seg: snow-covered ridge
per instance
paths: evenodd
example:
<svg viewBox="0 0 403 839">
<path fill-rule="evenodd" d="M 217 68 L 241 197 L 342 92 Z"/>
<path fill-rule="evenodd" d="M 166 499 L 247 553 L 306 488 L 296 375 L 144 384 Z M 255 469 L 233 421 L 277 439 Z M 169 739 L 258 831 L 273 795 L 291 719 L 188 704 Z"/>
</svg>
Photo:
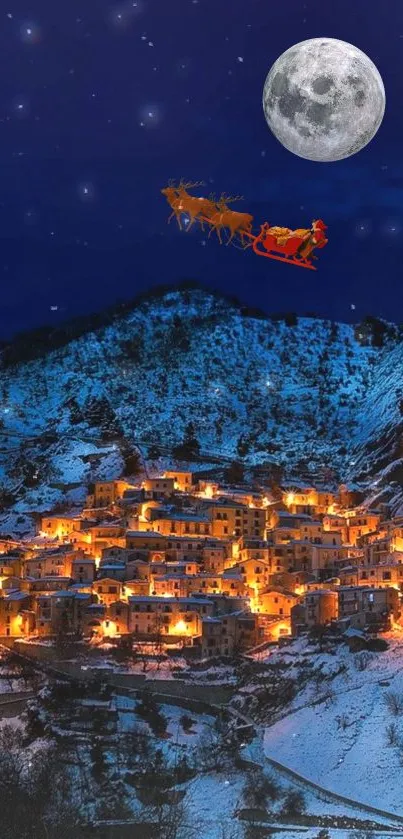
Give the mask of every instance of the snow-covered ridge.
<svg viewBox="0 0 403 839">
<path fill-rule="evenodd" d="M 26 438 L 5 437 L 0 453 L 0 483 L 6 490 L 21 488 L 17 509 L 48 509 L 69 493 L 81 494 L 78 486 L 99 477 L 116 476 L 122 464 L 116 439 L 121 433 L 129 443 L 174 445 L 182 441 L 186 425 L 192 421 L 202 451 L 236 458 L 241 453 L 251 464 L 269 460 L 283 465 L 289 474 L 312 472 L 322 466 L 330 467 L 339 479 L 354 469 L 369 435 L 376 439 L 385 414 L 392 425 L 400 419 L 383 384 L 397 381 L 403 345 L 389 351 L 376 349 L 356 338 L 354 326 L 301 317 L 293 327 L 282 321 L 245 316 L 236 306 L 202 290 L 173 291 L 144 303 L 106 327 L 86 334 L 42 358 L 10 367 L 1 373 L 0 415 L 6 431 L 21 434 Z M 51 431 L 52 438 L 40 439 Z"/>
</svg>

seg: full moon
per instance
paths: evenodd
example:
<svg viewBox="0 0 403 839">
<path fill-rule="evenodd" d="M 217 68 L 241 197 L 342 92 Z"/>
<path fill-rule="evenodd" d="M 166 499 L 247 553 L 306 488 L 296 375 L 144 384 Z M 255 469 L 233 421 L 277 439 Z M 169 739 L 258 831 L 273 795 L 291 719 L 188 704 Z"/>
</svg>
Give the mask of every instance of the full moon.
<svg viewBox="0 0 403 839">
<path fill-rule="evenodd" d="M 376 133 L 382 121 L 385 109 L 385 90 L 380 73 L 367 55 L 353 45 L 340 40 L 328 38 L 314 38 L 299 43 L 286 50 L 271 67 L 265 82 L 263 94 L 263 105 L 265 117 L 273 134 L 286 149 L 305 159 L 326 162 L 341 160 L 358 152 L 368 144 Z"/>
</svg>

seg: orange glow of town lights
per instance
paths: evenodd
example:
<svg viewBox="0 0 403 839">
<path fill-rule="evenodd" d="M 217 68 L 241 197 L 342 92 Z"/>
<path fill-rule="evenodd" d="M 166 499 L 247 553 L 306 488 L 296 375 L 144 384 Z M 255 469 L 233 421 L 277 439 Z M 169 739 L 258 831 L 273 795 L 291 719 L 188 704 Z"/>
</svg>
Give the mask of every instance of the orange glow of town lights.
<svg viewBox="0 0 403 839">
<path fill-rule="evenodd" d="M 175 631 L 179 634 L 185 634 L 187 631 L 187 626 L 184 620 L 179 620 L 175 625 Z"/>
</svg>

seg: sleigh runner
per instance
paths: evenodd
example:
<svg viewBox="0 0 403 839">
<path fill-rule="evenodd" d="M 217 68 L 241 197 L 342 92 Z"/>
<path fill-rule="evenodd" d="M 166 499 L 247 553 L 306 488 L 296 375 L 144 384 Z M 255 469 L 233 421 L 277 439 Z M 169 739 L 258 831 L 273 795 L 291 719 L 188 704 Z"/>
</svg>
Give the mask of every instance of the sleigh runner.
<svg viewBox="0 0 403 839">
<path fill-rule="evenodd" d="M 208 238 L 215 232 L 221 245 L 222 243 L 222 230 L 229 234 L 227 245 L 239 240 L 243 247 L 252 247 L 253 251 L 258 255 L 312 270 L 316 270 L 311 260 L 318 258 L 313 254 L 313 250 L 322 248 L 329 242 L 324 231 L 328 228 L 321 219 L 313 221 L 310 229 L 302 228 L 294 230 L 276 226 L 271 226 L 266 222 L 261 225 L 259 234 L 255 235 L 252 231 L 253 218 L 250 214 L 233 211 L 228 205 L 233 202 L 241 199 L 241 196 L 231 197 L 223 193 L 217 201 L 212 193 L 208 198 L 200 198 L 189 194 L 187 190 L 192 187 L 201 186 L 202 182 L 185 183 L 182 179 L 177 188 L 172 181 L 161 191 L 165 196 L 172 210 L 168 223 L 175 215 L 180 229 L 182 216 L 187 218 L 187 231 L 198 221 L 203 229 L 206 222 L 210 227 Z"/>
</svg>

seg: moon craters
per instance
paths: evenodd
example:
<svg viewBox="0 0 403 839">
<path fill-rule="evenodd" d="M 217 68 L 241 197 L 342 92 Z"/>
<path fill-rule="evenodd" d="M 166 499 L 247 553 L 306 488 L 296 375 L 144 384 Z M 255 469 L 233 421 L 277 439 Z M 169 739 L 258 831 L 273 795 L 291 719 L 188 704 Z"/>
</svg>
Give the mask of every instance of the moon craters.
<svg viewBox="0 0 403 839">
<path fill-rule="evenodd" d="M 312 83 L 312 88 L 315 93 L 320 94 L 326 94 L 330 90 L 334 83 L 331 77 L 327 76 L 318 76 Z"/>
<path fill-rule="evenodd" d="M 263 95 L 264 112 L 269 127 L 278 140 L 290 151 L 309 160 L 326 161 L 340 160 L 359 151 L 374 137 L 382 121 L 385 108 L 385 93 L 381 76 L 372 61 L 355 46 L 339 40 L 322 38 L 305 41 L 293 46 L 279 57 L 270 70 L 265 83 Z"/>
</svg>

